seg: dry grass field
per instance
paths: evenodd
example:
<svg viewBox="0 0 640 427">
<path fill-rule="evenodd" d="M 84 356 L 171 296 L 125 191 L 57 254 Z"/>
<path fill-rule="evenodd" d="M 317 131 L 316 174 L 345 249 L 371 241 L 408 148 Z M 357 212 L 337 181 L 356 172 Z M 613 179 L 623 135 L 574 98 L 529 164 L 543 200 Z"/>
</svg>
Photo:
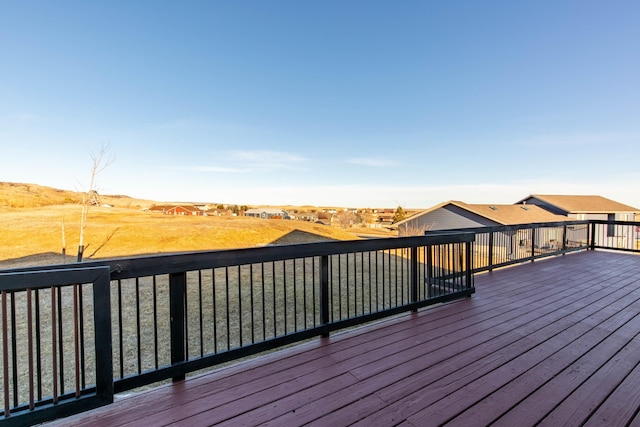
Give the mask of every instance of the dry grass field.
<svg viewBox="0 0 640 427">
<path fill-rule="evenodd" d="M 257 340 L 268 339 L 311 325 L 318 321 L 319 313 L 315 303 L 307 307 L 306 301 L 314 301 L 318 291 L 313 285 L 318 266 L 308 259 L 283 263 L 264 264 L 259 267 L 249 266 L 190 273 L 187 292 L 189 344 L 207 353 L 216 353 L 247 344 L 247 340 L 255 334 Z M 152 254 L 251 247 L 273 244 L 302 243 L 325 240 L 354 240 L 361 234 L 390 235 L 379 230 L 345 229 L 295 220 L 269 220 L 246 217 L 216 216 L 175 216 L 149 211 L 154 202 L 121 196 L 101 196 L 101 203 L 111 206 L 92 206 L 89 211 L 85 235 L 85 260 Z M 0 270 L 17 267 L 75 262 L 79 237 L 82 194 L 29 184 L 0 183 Z M 170 363 L 168 276 L 112 282 L 113 354 L 117 377 L 153 368 L 155 358 L 161 366 Z M 75 286 L 58 290 L 61 336 L 65 349 L 73 349 Z M 28 339 L 27 296 L 25 292 L 10 294 L 15 308 L 15 329 L 18 360 L 26 360 Z M 371 260 L 365 265 L 354 258 L 351 265 L 368 269 L 359 274 L 354 270 L 351 287 L 356 286 L 357 277 L 375 278 L 373 285 L 360 284 L 360 311 L 365 312 L 365 295 L 374 295 L 377 310 L 379 295 L 385 295 L 377 265 L 372 266 L 376 274 L 370 272 Z M 52 321 L 48 319 L 53 303 L 51 294 L 43 292 L 35 296 L 41 308 L 41 336 L 50 337 Z M 344 307 L 357 305 L 355 287 L 351 294 L 332 290 L 333 315 L 340 319 Z M 85 321 L 87 346 L 92 346 L 92 294 L 89 286 L 81 298 Z M 74 383 L 74 351 L 65 351 L 60 356 L 65 367 L 64 382 L 68 388 Z M 17 368 L 20 401 L 26 401 L 28 388 L 23 388 L 31 376 L 26 364 L 19 362 Z M 45 395 L 52 393 L 52 372 L 46 368 L 41 375 Z M 54 344 L 46 338 L 40 345 L 44 360 L 51 360 Z M 90 354 L 86 362 L 88 379 L 93 377 L 94 362 Z M 403 257 L 387 254 L 386 263 L 396 262 Z M 67 257 L 62 257 L 63 223 Z M 391 292 L 388 288 L 386 302 L 391 303 Z M 0 402 L 4 392 L 0 389 Z M 292 210 L 296 207 L 281 207 Z"/>
<path fill-rule="evenodd" d="M 108 258 L 135 255 L 251 247 L 272 244 L 307 242 L 317 240 L 348 240 L 357 238 L 354 234 L 342 229 L 300 221 L 268 220 L 244 217 L 223 217 L 171 216 L 144 210 L 155 202 L 120 196 L 104 196 L 101 201 L 114 207 L 90 207 L 85 234 L 85 259 Z M 81 211 L 81 194 L 28 184 L 0 183 L 0 268 L 29 265 L 38 265 L 74 261 L 78 246 Z M 67 258 L 62 257 L 63 239 L 63 222 Z"/>
<path fill-rule="evenodd" d="M 320 323 L 319 290 L 320 265 L 312 258 L 223 267 L 187 272 L 185 316 L 189 359 L 216 354 L 315 327 Z M 392 233 L 379 229 L 344 229 L 295 220 L 267 220 L 247 217 L 215 216 L 175 216 L 149 211 L 154 201 L 136 200 L 123 196 L 102 197 L 101 202 L 111 205 L 90 207 L 85 235 L 85 260 L 139 255 L 235 248 L 329 240 L 354 240 L 360 235 L 390 237 Z M 56 292 L 40 291 L 31 296 L 26 290 L 10 293 L 10 326 L 5 330 L 16 356 L 8 361 L 12 382 L 18 386 L 18 403 L 26 403 L 29 398 L 29 380 L 36 377 L 44 396 L 50 396 L 56 387 L 67 392 L 74 389 L 77 372 L 91 385 L 95 379 L 95 342 L 93 330 L 93 294 L 91 284 L 59 287 Z M 0 270 L 17 267 L 75 262 L 78 243 L 81 213 L 81 194 L 31 185 L 0 183 Z M 163 275 L 111 281 L 112 354 L 115 379 L 119 379 L 171 364 L 170 300 L 169 275 Z M 407 303 L 410 274 L 406 251 L 401 249 L 333 256 L 330 261 L 330 317 L 336 321 L 379 311 Z M 36 376 L 27 365 L 31 324 L 43 339 L 38 344 L 44 368 Z M 76 314 L 82 318 L 82 337 L 85 357 L 81 370 L 76 363 Z M 38 322 L 30 321 L 28 301 L 36 301 Z M 61 255 L 64 222 L 67 257 Z M 4 401 L 5 390 L 0 388 L 0 401 Z M 297 207 L 280 207 L 292 211 Z"/>
</svg>

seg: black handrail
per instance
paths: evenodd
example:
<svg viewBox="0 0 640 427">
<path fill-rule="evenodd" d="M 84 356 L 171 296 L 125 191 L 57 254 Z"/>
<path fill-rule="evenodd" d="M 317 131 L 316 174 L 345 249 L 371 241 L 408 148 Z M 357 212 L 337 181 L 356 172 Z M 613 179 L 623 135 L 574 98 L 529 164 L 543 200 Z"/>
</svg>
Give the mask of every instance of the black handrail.
<svg viewBox="0 0 640 427">
<path fill-rule="evenodd" d="M 586 220 L 471 228 L 427 233 L 421 236 L 275 246 L 255 248 L 119 258 L 64 265 L 6 270 L 0 273 L 0 283 L 3 338 L 1 356 L 6 374 L 0 400 L 5 401 L 4 420 L 13 420 L 19 412 L 32 420 L 45 420 L 42 408 L 49 406 L 57 416 L 68 413 L 74 405 L 61 407 L 79 396 L 97 395 L 101 405 L 116 393 L 168 379 L 181 380 L 190 372 L 341 329 L 474 293 L 473 274 L 518 263 L 590 249 L 608 249 L 639 253 L 640 222 Z M 41 307 L 53 306 L 50 328 L 62 353 L 70 336 L 74 336 L 77 364 L 66 363 L 60 355 L 58 378 L 53 381 L 63 389 L 53 397 L 39 394 L 33 404 L 22 403 L 18 371 L 20 362 L 17 326 L 23 314 L 35 312 L 37 324 L 46 324 L 47 316 Z M 73 371 L 83 384 L 75 395 L 65 388 L 65 377 Z M 76 332 L 69 332 L 62 321 L 71 300 Z M 52 289 L 49 301 L 37 292 L 40 288 Z M 95 363 L 84 352 L 93 346 L 96 350 Z M 39 367 L 43 344 L 38 341 L 36 359 Z M 40 384 L 47 370 L 38 368 L 36 375 Z M 25 300 L 36 304 L 35 309 L 20 306 Z M 96 384 L 85 384 L 85 377 L 97 377 Z M 85 275 L 100 272 L 99 281 Z M 67 298 L 67 288 L 74 288 L 73 297 Z M 24 297 L 35 288 L 35 296 Z M 86 408 L 83 403 L 74 410 Z"/>
<path fill-rule="evenodd" d="M 59 296 L 58 303 L 63 308 L 73 301 L 74 324 L 84 332 L 74 335 L 80 351 L 97 337 L 92 332 L 90 314 L 109 319 L 110 333 L 106 334 L 113 346 L 110 374 L 115 377 L 110 388 L 116 393 L 167 379 L 181 380 L 190 372 L 341 329 L 433 304 L 470 295 L 474 293 L 470 253 L 474 234 L 462 232 L 391 239 L 317 243 L 114 259 L 56 266 L 39 267 L 6 270 L 7 277 L 37 276 Z M 111 279 L 111 295 L 86 288 L 80 288 L 80 294 L 67 301 L 58 277 L 70 269 L 89 271 L 98 270 Z M 67 374 L 74 371 L 83 378 L 98 368 L 89 358 L 82 358 L 75 368 L 71 362 L 53 383 L 63 384 Z M 11 296 L 11 301 L 19 301 L 29 284 L 16 288 L 14 281 L 0 281 L 0 291 Z M 16 401 L 1 414 L 9 421 L 18 413 L 29 413 L 31 409 Z M 110 303 L 107 314 L 99 303 L 85 307 L 86 298 L 93 296 Z M 57 345 L 70 338 L 65 326 L 60 328 Z M 90 383 L 79 391 L 85 394 L 97 389 Z M 3 314 L 21 309 L 3 306 Z M 18 374 L 11 379 L 18 388 Z"/>
<path fill-rule="evenodd" d="M 3 404 L 0 423 L 17 423 L 21 425 L 31 425 L 105 405 L 113 401 L 113 373 L 111 331 L 110 284 L 108 267 L 80 267 L 76 266 L 63 269 L 22 272 L 0 272 L 0 282 L 2 326 Z M 90 321 L 94 362 L 92 368 L 93 386 L 83 387 L 80 380 L 87 373 L 76 368 L 81 364 L 80 339 L 78 329 L 72 327 L 78 325 L 77 294 L 82 286 L 88 287 L 93 295 L 92 299 L 86 302 L 93 313 Z M 62 369 L 58 370 L 69 355 L 74 356 L 76 361 L 75 386 L 65 389 Z M 73 311 L 57 303 L 56 299 L 61 297 L 64 288 L 73 289 L 74 304 Z M 64 339 L 61 334 L 63 321 L 74 330 L 72 339 Z M 18 368 L 29 376 L 29 388 L 19 386 Z M 7 311 L 11 313 L 11 331 L 14 345 L 8 346 L 7 336 L 9 332 Z M 44 363 L 51 368 L 51 375 L 43 375 L 40 369 L 36 372 L 35 361 L 39 367 Z M 44 325 L 37 320 L 50 316 L 51 325 Z M 41 396 L 43 387 L 51 390 L 49 396 Z M 7 374 L 11 362 L 13 373 Z M 16 339 L 16 333 L 21 337 L 20 343 Z M 46 361 L 41 353 L 47 353 Z M 39 359 L 34 361 L 34 352 Z M 10 352 L 13 356 L 10 361 L 8 357 Z M 6 301 L 11 300 L 10 309 Z M 10 382 L 13 386 L 10 394 Z M 41 349 L 48 348 L 50 352 Z"/>
<path fill-rule="evenodd" d="M 519 224 L 515 225 L 479 227 L 450 230 L 452 232 L 474 232 L 474 263 L 472 271 L 476 273 L 547 257 L 561 255 L 576 251 L 602 249 L 636 253 L 640 253 L 640 222 L 593 220 L 570 220 L 557 222 Z"/>
</svg>

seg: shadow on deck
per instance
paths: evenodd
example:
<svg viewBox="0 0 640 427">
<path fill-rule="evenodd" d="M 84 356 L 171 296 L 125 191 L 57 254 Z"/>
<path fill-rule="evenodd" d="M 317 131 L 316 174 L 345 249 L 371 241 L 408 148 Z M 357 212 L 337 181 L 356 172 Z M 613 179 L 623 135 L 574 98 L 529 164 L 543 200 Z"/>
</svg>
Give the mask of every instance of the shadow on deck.
<svg viewBox="0 0 640 427">
<path fill-rule="evenodd" d="M 640 256 L 598 251 L 589 251 L 503 269 L 476 276 L 476 294 L 472 297 L 396 317 L 246 361 L 176 383 L 116 399 L 114 404 L 52 423 L 57 426 L 170 425 L 327 425 L 389 426 L 398 424 L 418 426 L 447 425 L 583 425 L 640 425 L 640 338 Z"/>
</svg>

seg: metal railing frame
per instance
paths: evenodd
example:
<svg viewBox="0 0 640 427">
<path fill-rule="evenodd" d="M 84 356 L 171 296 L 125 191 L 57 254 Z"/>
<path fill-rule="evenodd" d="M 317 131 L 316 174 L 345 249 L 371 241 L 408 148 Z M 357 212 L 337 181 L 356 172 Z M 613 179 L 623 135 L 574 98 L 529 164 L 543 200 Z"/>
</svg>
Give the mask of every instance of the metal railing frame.
<svg viewBox="0 0 640 427">
<path fill-rule="evenodd" d="M 4 415 L 0 422 L 19 425 L 32 425 L 63 417 L 112 403 L 114 393 L 111 336 L 110 277 L 110 270 L 108 266 L 80 267 L 75 266 L 61 269 L 0 273 L 0 291 L 2 295 L 2 321 L 4 381 Z M 7 372 L 8 364 L 7 327 L 7 295 L 23 291 L 27 291 L 30 316 L 32 299 L 31 291 L 37 290 L 50 289 L 53 295 L 62 286 L 77 286 L 77 284 L 92 284 L 94 316 L 95 385 L 84 389 L 76 388 L 75 393 L 54 393 L 52 397 L 36 400 L 31 386 L 29 403 L 10 408 L 9 384 Z M 34 372 L 31 352 L 35 345 L 29 342 L 29 369 L 32 383 Z M 51 362 L 54 368 L 59 365 L 62 355 L 58 355 L 54 352 Z M 16 400 L 17 387 L 15 383 L 12 397 Z M 15 313 L 13 297 L 11 313 Z M 53 375 L 54 391 L 57 378 Z M 14 369 L 17 362 L 14 357 L 13 363 Z M 55 337 L 55 326 L 51 329 Z M 15 335 L 15 327 L 11 333 Z M 29 334 L 29 341 L 33 335 Z"/>
<path fill-rule="evenodd" d="M 40 404 L 42 410 L 36 411 L 29 407 L 6 410 L 0 422 L 44 420 L 68 415 L 73 412 L 88 410 L 91 405 L 104 404 L 113 400 L 113 394 L 169 379 L 180 381 L 188 373 L 254 354 L 318 336 L 326 336 L 331 332 L 404 312 L 470 295 L 474 292 L 471 258 L 462 261 L 463 253 L 471 253 L 473 233 L 441 233 L 424 236 L 287 245 L 257 248 L 136 257 L 87 262 L 76 264 L 16 269 L 0 273 L 0 289 L 3 293 L 29 289 L 35 286 L 58 287 L 73 283 L 94 283 L 96 335 L 108 337 L 110 342 L 97 344 L 102 353 L 108 350 L 109 358 L 96 356 L 98 383 L 81 391 L 83 396 L 91 394 L 100 398 L 93 403 L 78 404 L 72 396 L 60 403 Z M 216 353 L 189 358 L 186 346 L 188 342 L 185 316 L 186 300 L 187 272 L 279 261 L 293 260 L 309 257 L 320 260 L 318 271 L 319 325 L 296 331 Z M 112 316 L 118 316 L 108 304 L 111 298 L 109 287 L 119 290 L 120 281 L 158 275 L 169 275 L 170 337 L 171 361 L 168 365 L 115 379 L 112 358 Z M 338 256 L 337 268 L 340 268 L 340 255 L 382 251 L 382 282 L 387 277 L 384 268 L 391 269 L 391 262 L 385 267 L 385 259 L 391 259 L 391 252 L 404 254 L 405 249 L 408 255 L 399 256 L 405 260 L 409 258 L 408 301 L 392 305 L 390 295 L 388 304 L 381 309 L 336 319 L 331 306 L 331 292 L 335 293 L 331 259 Z M 426 268 L 420 265 L 419 253 L 427 253 L 425 249 L 443 244 L 442 256 L 459 256 L 460 260 L 446 262 L 455 268 L 448 270 L 439 266 Z M 440 283 L 454 283 L 451 288 L 432 295 L 429 290 L 420 295 L 420 285 L 429 287 L 434 280 Z M 106 389 L 102 380 L 106 364 L 110 380 Z M 100 273 L 100 278 L 88 277 L 89 273 Z M 427 277 L 418 277 L 424 270 Z M 109 325 L 106 333 L 105 322 Z"/>
<path fill-rule="evenodd" d="M 475 234 L 474 245 L 478 245 L 478 235 L 487 235 L 487 262 L 482 264 L 475 262 L 472 271 L 477 273 L 526 262 L 532 262 L 538 259 L 561 255 L 579 251 L 600 249 L 636 253 L 640 253 L 640 222 L 595 220 L 576 220 L 574 221 L 567 221 L 540 223 L 532 223 L 503 226 L 495 226 L 455 229 L 449 232 L 470 232 Z M 519 231 L 531 231 L 531 244 L 526 247 L 526 253 L 519 257 L 515 256 L 508 260 L 496 261 L 495 257 L 497 236 L 501 234 L 515 234 Z M 562 229 L 560 243 L 555 249 L 542 250 L 535 245 L 537 233 L 541 230 L 550 228 Z M 634 235 L 625 237 L 626 243 L 633 242 L 634 247 L 624 247 L 620 245 L 608 245 L 604 237 L 606 230 L 613 226 L 620 228 L 627 228 L 626 233 Z M 568 230 L 572 227 L 585 227 L 586 234 L 583 241 L 577 242 L 571 242 L 567 241 Z M 433 232 L 427 231 L 427 235 Z M 608 239 L 613 243 L 613 239 Z"/>
<path fill-rule="evenodd" d="M 49 288 L 81 283 L 94 283 L 95 335 L 103 340 L 96 344 L 96 384 L 81 391 L 82 399 L 69 395 L 60 396 L 65 405 L 46 400 L 33 405 L 5 410 L 3 422 L 33 423 L 67 415 L 111 402 L 114 394 L 167 379 L 182 380 L 187 373 L 317 336 L 327 336 L 333 331 L 473 294 L 473 274 L 547 257 L 562 255 L 577 251 L 603 249 L 640 253 L 636 237 L 640 229 L 640 223 L 633 222 L 585 220 L 460 229 L 426 233 L 422 236 L 275 246 L 270 247 L 148 256 L 104 260 L 64 265 L 7 270 L 0 273 L 0 289 L 4 298 L 7 293 L 34 288 Z M 319 324 L 249 344 L 219 352 L 189 358 L 186 313 L 187 273 L 202 270 L 310 258 L 319 259 L 316 284 L 319 304 Z M 109 288 L 123 280 L 169 275 L 170 333 L 170 364 L 114 380 L 114 369 L 112 358 L 112 326 Z M 335 256 L 340 270 L 340 255 L 394 250 L 406 251 L 410 264 L 408 268 L 408 301 L 363 314 L 334 319 L 332 301 L 333 284 L 331 259 Z M 495 251 L 507 235 L 511 242 L 518 232 L 528 237 L 507 257 Z M 486 236 L 486 263 L 474 264 L 474 244 L 479 236 Z M 584 227 L 586 235 L 578 241 L 569 241 L 567 237 L 571 227 Z M 622 240 L 628 247 L 617 247 L 610 234 L 621 226 L 626 237 Z M 561 239 L 553 239 L 555 247 L 544 242 L 544 229 L 555 229 L 554 235 L 562 235 Z M 462 285 L 440 294 L 433 294 L 431 288 L 444 289 L 457 280 Z M 446 268 L 434 261 L 443 256 Z M 7 311 L 6 302 L 2 309 L 4 318 Z M 382 261 L 384 282 L 385 256 Z M 420 294 L 421 286 L 428 290 Z M 4 319 L 3 328 L 8 324 Z"/>
</svg>

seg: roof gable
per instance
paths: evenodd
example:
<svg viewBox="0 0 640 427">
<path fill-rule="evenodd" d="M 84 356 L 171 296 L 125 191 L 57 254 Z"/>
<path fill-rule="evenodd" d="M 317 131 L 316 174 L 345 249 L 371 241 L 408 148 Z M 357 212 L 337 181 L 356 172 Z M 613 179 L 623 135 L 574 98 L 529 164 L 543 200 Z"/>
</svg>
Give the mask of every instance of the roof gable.
<svg viewBox="0 0 640 427">
<path fill-rule="evenodd" d="M 458 206 L 483 217 L 504 225 L 512 225 L 530 223 L 567 221 L 567 217 L 554 214 L 538 206 L 530 205 L 506 205 L 484 204 L 468 204 L 459 202 Z"/>
<path fill-rule="evenodd" d="M 515 205 L 477 204 L 469 204 L 459 201 L 447 201 L 434 206 L 393 225 L 398 226 L 415 219 L 420 216 L 428 214 L 438 209 L 445 209 L 449 206 L 454 206 L 480 216 L 501 225 L 512 225 L 545 222 L 551 222 L 568 221 L 567 217 L 554 214 L 538 206 L 532 205 Z"/>
<path fill-rule="evenodd" d="M 519 204 L 532 199 L 537 199 L 545 203 L 552 205 L 570 213 L 603 213 L 626 212 L 639 212 L 640 210 L 636 208 L 596 195 L 530 195 L 530 196 L 518 202 Z"/>
</svg>

